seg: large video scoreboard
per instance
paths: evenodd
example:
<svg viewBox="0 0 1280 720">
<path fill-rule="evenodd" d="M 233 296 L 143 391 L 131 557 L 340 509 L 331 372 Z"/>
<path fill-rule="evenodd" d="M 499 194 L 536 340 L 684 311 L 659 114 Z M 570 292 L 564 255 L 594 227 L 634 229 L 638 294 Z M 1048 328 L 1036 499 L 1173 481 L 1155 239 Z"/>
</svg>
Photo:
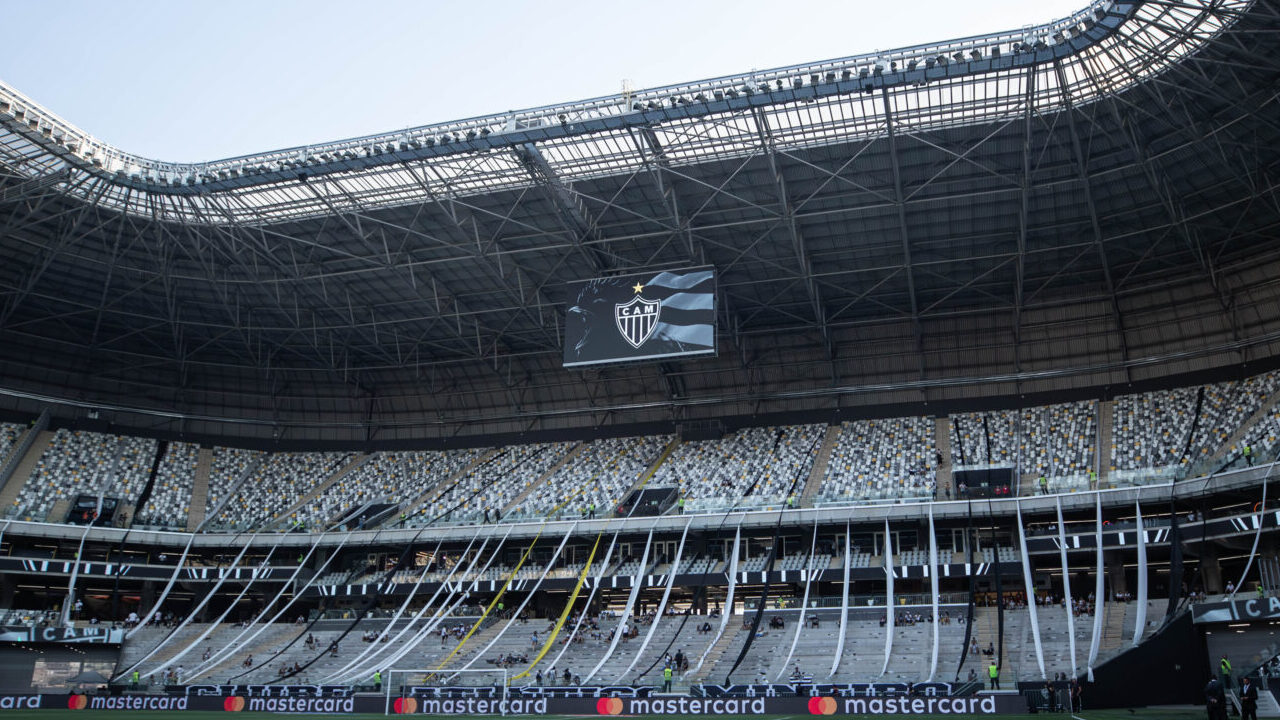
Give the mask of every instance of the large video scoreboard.
<svg viewBox="0 0 1280 720">
<path fill-rule="evenodd" d="M 571 285 L 566 319 L 563 363 L 565 367 L 716 354 L 716 277 L 711 267 L 684 270 L 653 272 L 596 279 Z"/>
</svg>

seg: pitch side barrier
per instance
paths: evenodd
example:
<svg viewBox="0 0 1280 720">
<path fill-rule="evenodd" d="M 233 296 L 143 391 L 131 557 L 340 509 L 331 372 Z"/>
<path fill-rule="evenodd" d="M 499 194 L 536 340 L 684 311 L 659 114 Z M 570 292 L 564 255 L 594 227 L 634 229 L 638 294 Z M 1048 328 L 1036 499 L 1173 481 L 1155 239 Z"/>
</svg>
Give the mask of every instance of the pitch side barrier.
<svg viewBox="0 0 1280 720">
<path fill-rule="evenodd" d="M 1027 703 L 1021 695 L 979 695 L 962 697 L 753 697 L 539 697 L 492 698 L 488 697 L 427 698 L 405 697 L 396 700 L 393 709 L 395 714 L 546 715 L 669 715 L 673 716 L 774 715 L 857 715 L 876 716 L 957 715 L 1001 715 L 1026 713 Z M 346 697 L 321 697 L 307 696 L 273 697 L 255 696 L 151 695 L 93 696 L 74 694 L 0 694 L 0 714 L 5 710 L 86 710 L 130 712 L 157 710 L 172 712 L 261 712 L 299 714 L 384 713 L 385 697 L 373 694 Z"/>
</svg>

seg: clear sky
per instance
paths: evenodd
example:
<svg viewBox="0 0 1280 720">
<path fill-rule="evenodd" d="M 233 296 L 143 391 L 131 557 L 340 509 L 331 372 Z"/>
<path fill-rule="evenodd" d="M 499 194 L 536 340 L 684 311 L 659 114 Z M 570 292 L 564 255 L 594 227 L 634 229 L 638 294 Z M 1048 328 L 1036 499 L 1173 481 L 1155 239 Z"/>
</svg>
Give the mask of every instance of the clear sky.
<svg viewBox="0 0 1280 720">
<path fill-rule="evenodd" d="M 643 88 L 1009 29 L 1062 17 L 1085 6 L 1088 0 L 773 0 L 650 0 L 628 3 L 607 0 L 444 2 L 397 0 L 0 0 L 0 78 L 73 124 L 126 151 L 169 162 L 209 160 L 619 92 L 624 78 Z"/>
</svg>

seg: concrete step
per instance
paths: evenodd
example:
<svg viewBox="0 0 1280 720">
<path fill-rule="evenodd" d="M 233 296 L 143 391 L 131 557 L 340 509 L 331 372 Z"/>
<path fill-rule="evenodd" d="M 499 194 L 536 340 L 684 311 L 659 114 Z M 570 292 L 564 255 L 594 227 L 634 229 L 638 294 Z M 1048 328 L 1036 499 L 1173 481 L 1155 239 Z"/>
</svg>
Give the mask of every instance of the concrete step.
<svg viewBox="0 0 1280 720">
<path fill-rule="evenodd" d="M 1258 695 L 1257 712 L 1257 717 L 1280 717 L 1280 705 L 1270 690 L 1260 686 Z"/>
<path fill-rule="evenodd" d="M 1265 419 L 1280 399 L 1280 390 L 1266 399 L 1256 411 L 1229 436 L 1226 442 L 1221 444 L 1210 458 L 1210 464 L 1225 459 L 1227 454 L 1238 449 L 1245 436 L 1257 423 Z"/>
<path fill-rule="evenodd" d="M 221 675 L 228 675 L 227 670 L 238 670 L 247 656 L 263 659 L 275 653 L 278 649 L 287 645 L 303 632 L 304 626 L 278 624 L 267 628 L 248 645 L 229 653 L 220 661 L 205 669 L 197 675 L 185 679 L 189 682 L 197 682 L 203 680 L 215 680 Z M 251 635 L 257 629 L 249 631 Z M 212 648 L 216 651 L 222 648 Z"/>
<path fill-rule="evenodd" d="M 799 507 L 805 507 L 811 506 L 812 500 L 817 494 L 826 475 L 827 468 L 841 429 L 840 425 L 832 425 L 827 427 L 823 442 L 813 464 L 804 489 L 799 499 Z"/>
<path fill-rule="evenodd" d="M 369 454 L 360 452 L 355 454 L 349 461 L 335 471 L 327 478 L 301 497 L 283 512 L 279 514 L 278 518 L 267 524 L 268 527 L 274 526 L 278 529 L 287 526 L 294 513 L 305 506 L 342 479 L 363 465 L 371 457 Z"/>
<path fill-rule="evenodd" d="M 949 488 L 954 494 L 953 479 L 953 465 L 951 441 L 951 420 L 949 416 L 935 417 L 935 444 L 943 462 L 938 466 L 936 478 L 937 484 L 936 498 L 948 497 L 946 492 Z"/>
<path fill-rule="evenodd" d="M 534 490 L 545 482 L 586 448 L 586 443 L 578 442 L 573 448 L 535 480 L 527 485 L 508 503 L 501 509 L 500 513 L 504 517 L 514 508 L 519 506 Z"/>
<path fill-rule="evenodd" d="M 44 521 L 54 523 L 63 523 L 67 521 L 67 516 L 71 506 L 72 500 L 68 498 L 57 501 L 54 503 Z"/>
<path fill-rule="evenodd" d="M 1111 452 L 1115 442 L 1113 434 L 1114 420 L 1114 401 L 1108 400 L 1098 403 L 1098 439 L 1094 470 L 1098 473 L 1098 479 L 1100 484 L 1109 480 L 1112 467 L 1112 461 Z"/>
<path fill-rule="evenodd" d="M 401 504 L 401 512 L 411 513 L 424 503 L 428 503 L 445 490 L 455 484 L 459 479 L 464 477 L 476 468 L 487 462 L 501 452 L 503 448 L 494 448 L 489 451 L 480 455 L 467 465 L 450 476 L 436 483 L 408 501 Z M 399 520 L 396 514 L 392 512 L 383 523 Z"/>
<path fill-rule="evenodd" d="M 678 436 L 672 439 L 664 450 L 645 472 L 641 474 L 634 485 L 630 488 L 621 496 L 620 500 L 627 498 L 630 494 L 644 487 L 653 476 L 662 464 L 670 457 L 679 446 L 681 441 Z"/>
<path fill-rule="evenodd" d="M 197 454 L 197 459 L 187 524 L 187 531 L 194 532 L 201 524 L 205 518 L 213 456 L 213 448 L 205 447 L 199 447 Z"/>
<path fill-rule="evenodd" d="M 51 442 L 55 432 L 46 430 L 38 433 L 34 441 L 19 463 L 8 482 L 0 493 L 0 507 L 6 510 L 12 507 L 22 488 L 30 478 L 40 458 Z M 20 437 L 14 448 L 21 445 L 24 438 Z"/>
</svg>

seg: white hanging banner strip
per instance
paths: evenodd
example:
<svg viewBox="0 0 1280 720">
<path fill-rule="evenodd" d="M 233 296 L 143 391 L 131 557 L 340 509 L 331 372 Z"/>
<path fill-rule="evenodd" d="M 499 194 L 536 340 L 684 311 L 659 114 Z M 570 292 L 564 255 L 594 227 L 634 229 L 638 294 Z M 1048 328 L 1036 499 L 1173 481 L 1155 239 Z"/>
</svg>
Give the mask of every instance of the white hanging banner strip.
<svg viewBox="0 0 1280 720">
<path fill-rule="evenodd" d="M 208 628 L 203 631 L 197 638 L 173 656 L 163 662 L 160 666 L 142 674 L 143 679 L 157 674 L 180 661 L 185 655 L 193 650 L 213 632 L 237 606 L 259 578 L 259 570 L 255 568 L 249 574 L 248 581 L 241 590 L 231 601 L 227 608 L 209 624 Z M 279 546 L 279 539 L 271 548 L 260 565 L 264 577 L 269 571 L 271 559 Z"/>
<path fill-rule="evenodd" d="M 184 567 L 196 533 L 190 533 L 189 538 L 168 582 L 155 603 L 148 612 L 134 628 L 126 632 L 125 639 L 127 640 L 148 625 L 151 620 L 155 616 L 175 585 Z"/>
<path fill-rule="evenodd" d="M 844 554 L 841 610 L 839 634 L 829 677 L 835 675 L 841 661 L 846 638 L 849 602 L 850 567 L 852 563 L 850 536 L 850 526 L 847 522 L 846 528 Z"/>
<path fill-rule="evenodd" d="M 811 542 L 811 547 L 805 563 L 805 583 L 799 615 L 795 623 L 796 627 L 792 642 L 785 661 L 781 665 L 775 680 L 781 680 L 793 656 L 804 624 L 812 578 L 817 573 L 812 566 L 816 546 L 817 526 L 816 517 Z"/>
<path fill-rule="evenodd" d="M 1047 679 L 1038 618 L 1037 600 L 1033 584 L 1027 548 L 1025 526 L 1022 519 L 1020 507 L 1021 500 L 1016 500 L 1015 505 L 1019 534 L 1021 563 L 1024 586 L 1026 593 L 1029 620 L 1034 646 L 1036 659 L 1042 679 Z"/>
<path fill-rule="evenodd" d="M 1074 616 L 1067 555 L 1067 549 L 1060 497 L 1056 499 L 1057 529 L 1062 574 L 1063 590 L 1064 595 L 1063 600 L 1067 621 L 1069 651 L 1072 677 L 1078 676 L 1076 652 Z"/>
<path fill-rule="evenodd" d="M 1103 619 L 1106 607 L 1105 598 L 1105 589 L 1102 511 L 1100 499 L 1100 493 L 1095 493 L 1096 513 L 1095 543 L 1096 547 L 1096 561 L 1094 603 L 1094 620 L 1087 666 L 1087 674 L 1089 682 L 1094 682 L 1093 667 L 1096 662 L 1103 628 Z"/>
<path fill-rule="evenodd" d="M 293 588 L 298 576 L 319 546 L 319 542 L 324 536 L 323 532 L 316 536 L 311 546 L 299 562 L 287 582 L 283 584 L 272 600 L 266 604 L 264 611 L 257 616 L 219 650 L 213 653 L 207 661 L 203 661 L 185 674 L 184 681 L 193 682 L 199 679 L 201 674 L 209 671 L 224 662 L 236 648 L 246 647 L 283 615 L 323 571 L 319 570 L 311 576 L 301 589 L 295 589 L 287 603 L 282 603 L 278 611 L 269 618 L 265 618 L 265 612 L 281 600 L 287 590 Z M 330 554 L 330 558 L 336 555 L 351 533 L 347 533 L 334 551 Z"/>
<path fill-rule="evenodd" d="M 67 589 L 67 593 L 60 612 L 60 626 L 65 627 L 70 626 L 72 609 L 75 599 L 75 590 L 80 568 L 80 562 L 89 533 L 94 527 L 95 520 L 87 524 L 80 540 L 79 545 L 74 557 L 74 562 Z M 98 497 L 98 505 L 100 510 L 102 497 Z"/>
<path fill-rule="evenodd" d="M 428 608 L 433 607 L 435 601 L 450 582 L 463 562 L 459 561 L 455 563 L 435 591 L 422 606 L 420 610 L 410 616 L 408 622 L 386 643 L 378 642 L 372 643 L 354 658 L 330 676 L 347 671 L 354 666 L 358 665 L 371 656 L 375 658 L 386 653 L 382 648 L 402 647 L 399 641 L 407 632 L 419 630 L 415 625 Z M 468 544 L 458 558 L 466 558 L 477 538 L 473 535 Z M 489 539 L 486 538 L 477 552 L 476 557 L 482 555 Z M 424 566 L 424 571 L 432 566 L 437 558 L 433 557 L 433 561 Z M 388 623 L 386 627 L 388 632 L 394 623 Z M 419 583 L 424 579 L 425 575 L 419 578 Z M 452 597 L 452 591 L 445 599 Z M 331 553 L 330 558 L 337 554 Z"/>
<path fill-rule="evenodd" d="M 591 590 L 582 606 L 583 610 L 578 613 L 578 620 L 573 629 L 567 636 L 555 658 L 549 663 L 543 663 L 547 667 L 557 667 L 561 658 L 573 644 L 572 639 L 577 636 L 588 615 L 587 609 L 591 607 L 596 594 L 601 586 L 603 577 L 614 551 L 620 532 L 615 532 L 603 560 L 597 564 L 598 569 L 593 580 Z"/>
<path fill-rule="evenodd" d="M 932 613 L 932 646 L 930 668 L 927 682 L 932 682 L 935 676 L 938 661 L 940 640 L 939 595 L 939 574 L 937 541 L 934 522 L 933 503 L 929 503 L 929 567 L 931 591 Z"/>
<path fill-rule="evenodd" d="M 700 658 L 697 665 L 691 672 L 695 672 L 701 668 L 707 656 L 722 636 L 733 613 L 735 592 L 737 579 L 738 563 L 741 535 L 740 525 L 735 534 L 728 571 L 728 577 L 729 583 L 725 603 L 721 611 L 721 619 L 714 637 L 707 646 Z"/>
<path fill-rule="evenodd" d="M 586 686 L 612 655 L 621 639 L 625 627 L 630 620 L 634 606 L 644 580 L 644 574 L 647 567 L 653 534 L 652 528 L 647 537 L 640 564 L 632 580 L 632 587 L 627 601 L 615 627 L 610 645 L 591 672 L 582 678 L 582 683 Z"/>
<path fill-rule="evenodd" d="M 245 554 L 250 547 L 256 534 L 245 541 L 243 547 L 227 568 L 218 568 L 218 580 L 213 586 L 187 615 L 178 626 L 171 631 L 156 645 L 149 650 L 145 655 L 123 671 L 117 674 L 117 677 L 128 675 L 148 660 L 162 647 L 177 636 L 197 616 L 217 593 L 228 578 L 234 575 Z M 158 672 L 154 670 L 142 677 L 149 677 L 151 673 Z"/>
<path fill-rule="evenodd" d="M 887 672 L 888 665 L 891 657 L 895 621 L 894 608 L 894 575 L 892 542 L 890 534 L 888 519 L 886 517 L 883 553 L 884 565 L 886 576 L 886 622 L 885 626 L 886 630 L 884 662 L 880 676 L 884 676 Z"/>
<path fill-rule="evenodd" d="M 1268 474 L 1263 476 L 1262 493 L 1262 499 L 1259 505 L 1259 514 L 1253 517 L 1256 524 L 1255 535 L 1247 562 L 1239 580 L 1230 596 L 1231 600 L 1242 589 L 1256 557 L 1257 550 L 1263 525 L 1263 514 L 1266 508 Z"/>
<path fill-rule="evenodd" d="M 634 654 L 630 663 L 625 671 L 618 677 L 621 679 L 630 673 L 643 655 L 656 631 L 663 617 L 676 576 L 679 572 L 681 560 L 689 528 L 692 522 L 691 517 L 682 532 L 680 540 L 674 559 L 669 568 L 667 582 L 652 621 L 639 648 Z"/>
<path fill-rule="evenodd" d="M 489 540 L 486 538 L 465 571 L 458 571 L 459 563 L 454 566 L 442 587 L 449 586 L 448 594 L 424 625 L 406 642 L 400 643 L 398 647 L 394 641 L 387 644 L 395 649 L 391 656 L 365 662 L 364 666 L 352 665 L 342 671 L 349 673 L 344 678 L 326 681 L 344 685 L 368 677 L 369 669 L 375 665 L 390 668 L 428 637 L 470 599 L 472 592 L 479 589 L 480 580 L 496 560 L 500 560 L 502 551 L 514 525 L 510 525 L 504 535 L 499 539 L 494 551 L 486 556 L 484 552 Z M 431 605 L 430 600 L 415 616 L 415 622 Z M 453 583 L 449 582 L 456 570 L 460 581 Z M 476 566 L 481 564 L 481 558 L 486 558 L 477 573 Z"/>
<path fill-rule="evenodd" d="M 496 635 L 479 651 L 474 653 L 470 659 L 460 668 L 452 668 L 452 670 L 467 670 L 479 659 L 485 656 L 488 652 L 515 624 L 514 619 L 521 617 L 526 606 L 537 594 L 542 583 L 555 565 L 568 541 L 576 529 L 578 522 L 574 521 L 571 525 L 548 561 L 542 569 L 535 582 L 526 593 L 524 598 L 512 612 L 510 616 L 512 620 L 505 623 Z M 448 676 L 446 682 L 453 682 L 458 676 L 456 672 Z"/>
<path fill-rule="evenodd" d="M 1146 544 L 1146 536 L 1140 503 L 1135 503 L 1136 517 L 1136 528 L 1137 536 L 1136 541 L 1137 563 L 1137 596 L 1136 600 L 1137 608 L 1132 646 L 1136 648 L 1142 637 L 1146 624 L 1148 593 L 1148 578 Z"/>
</svg>

